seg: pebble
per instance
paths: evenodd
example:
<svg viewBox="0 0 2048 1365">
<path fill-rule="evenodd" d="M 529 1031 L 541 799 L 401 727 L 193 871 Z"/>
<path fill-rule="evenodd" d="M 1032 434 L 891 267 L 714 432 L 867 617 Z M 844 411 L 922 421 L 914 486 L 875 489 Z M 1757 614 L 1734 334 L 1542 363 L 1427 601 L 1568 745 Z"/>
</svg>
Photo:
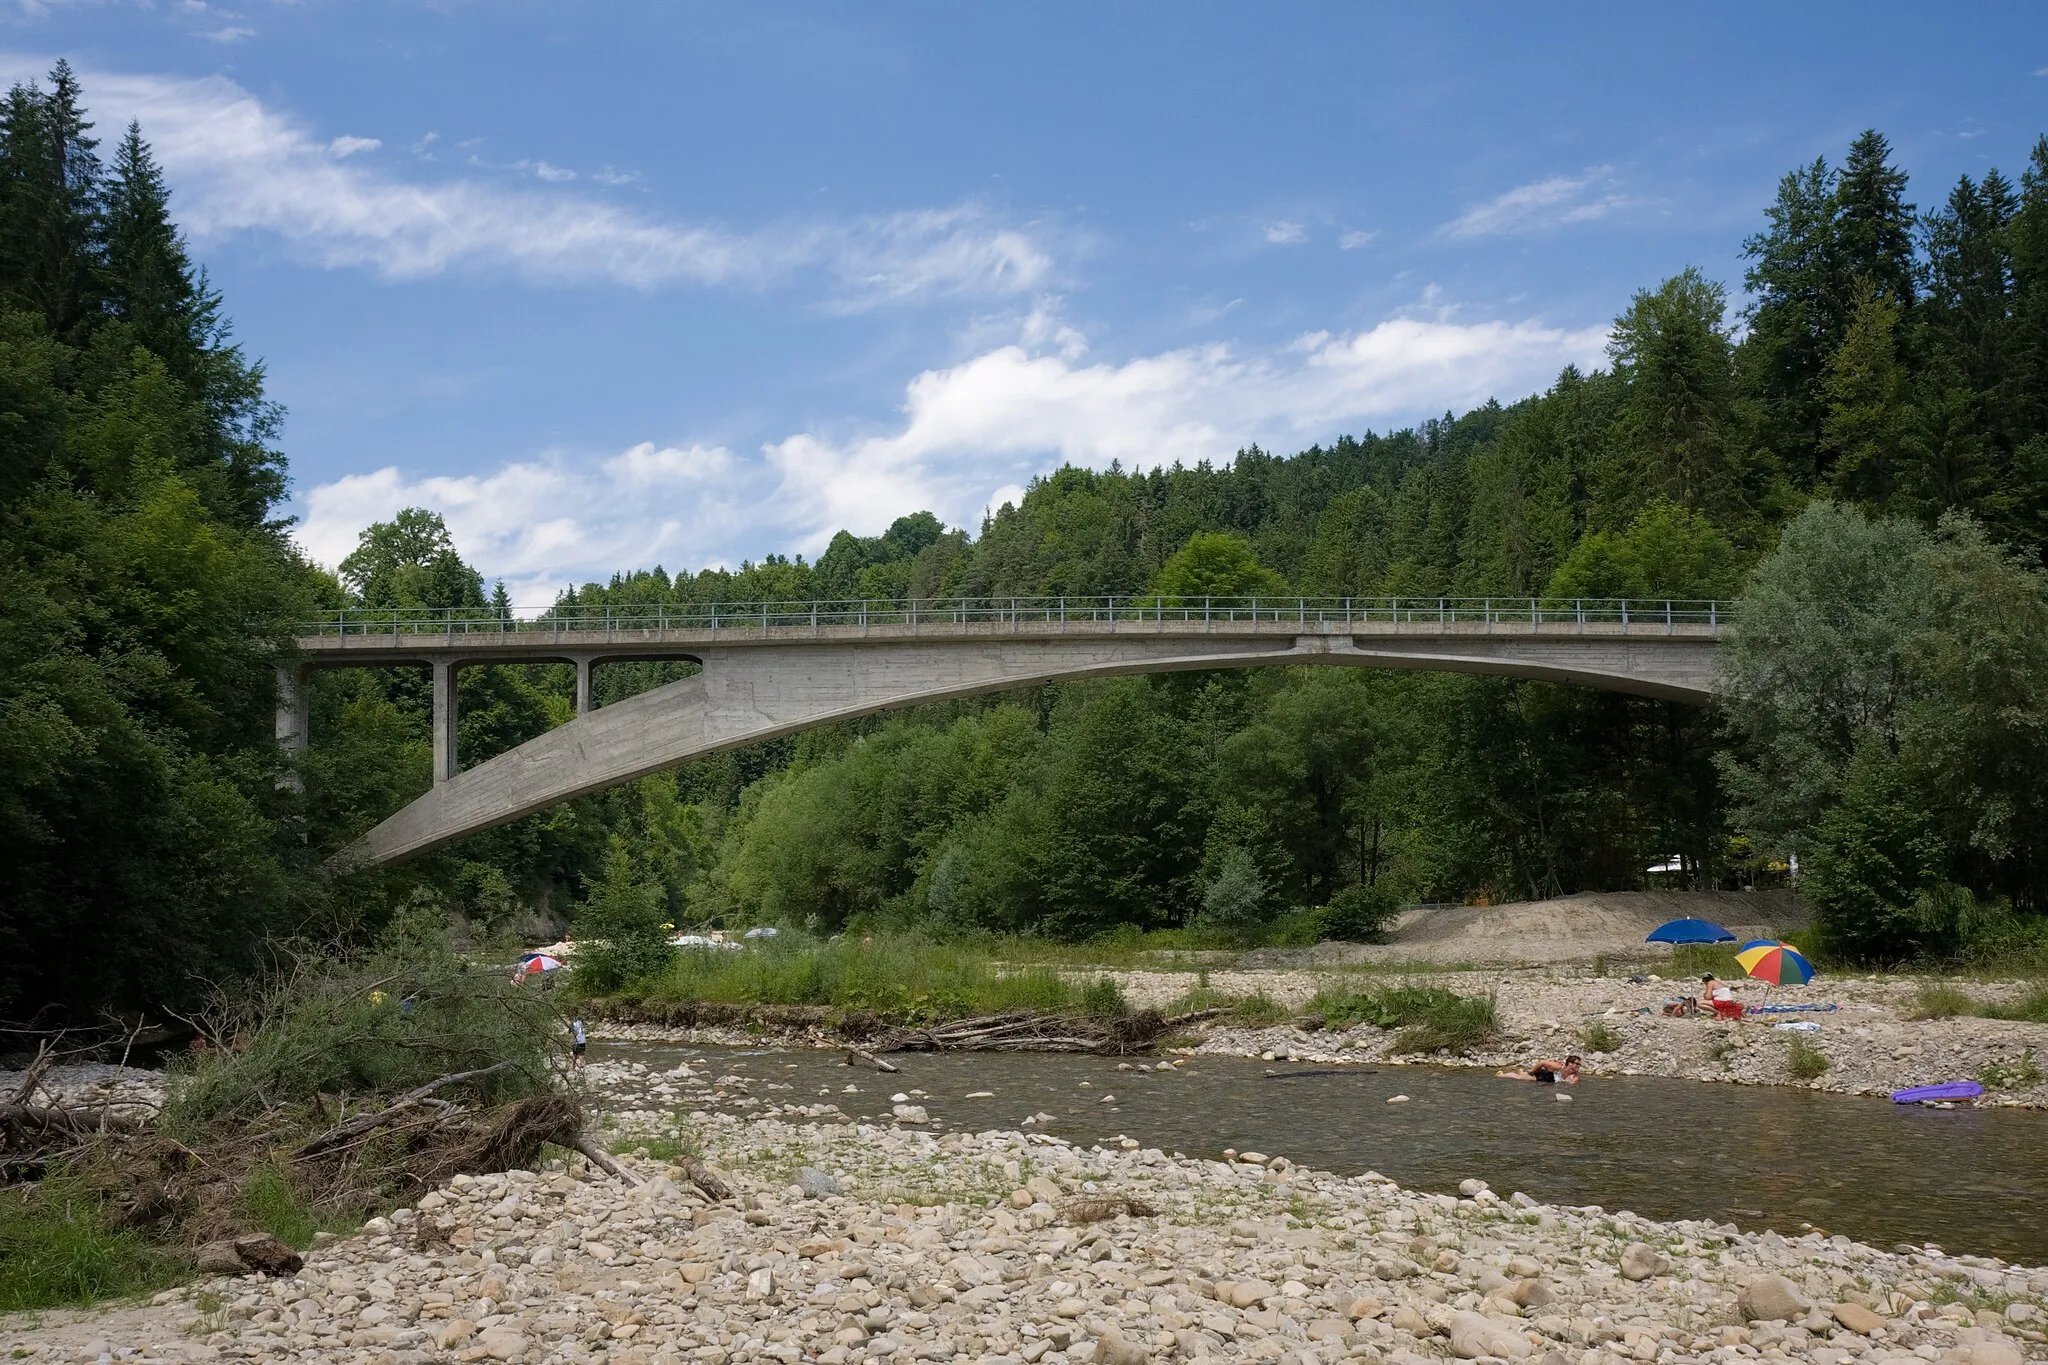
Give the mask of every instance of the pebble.
<svg viewBox="0 0 2048 1365">
<path fill-rule="evenodd" d="M 738 1204 L 712 1205 L 657 1158 L 621 1157 L 647 1183 L 632 1189 L 575 1166 L 456 1179 L 364 1230 L 317 1247 L 297 1275 L 206 1278 L 140 1306 L 0 1319 L 0 1353 L 35 1362 L 110 1359 L 412 1365 L 501 1359 L 539 1365 L 1154 1365 L 1411 1365 L 1448 1356 L 1559 1365 L 1622 1365 L 1622 1361 L 1791 1361 L 1827 1365 L 2014 1365 L 2045 1352 L 2027 1335 L 2048 1309 L 2048 1272 L 1924 1248 L 1886 1252 L 1839 1237 L 1747 1233 L 1710 1221 L 1669 1222 L 1494 1196 L 1476 1176 L 1466 1198 L 1403 1189 L 1376 1173 L 1350 1178 L 1290 1166 L 1282 1182 L 1264 1165 L 1176 1158 L 1156 1149 L 1077 1145 L 1020 1131 L 938 1135 L 892 1124 L 709 1113 L 685 1116 L 708 1161 L 735 1184 Z M 1070 1226 L 1059 1210 L 1074 1191 L 1139 1198 L 1157 1214 Z M 615 1112 L 614 1146 L 679 1136 L 673 1106 Z M 1980 1318 L 1954 1303 L 1975 1293 L 2001 1308 Z M 805 1170 L 841 1187 L 810 1195 Z M 660 1079 L 619 1063 L 613 1078 Z"/>
</svg>

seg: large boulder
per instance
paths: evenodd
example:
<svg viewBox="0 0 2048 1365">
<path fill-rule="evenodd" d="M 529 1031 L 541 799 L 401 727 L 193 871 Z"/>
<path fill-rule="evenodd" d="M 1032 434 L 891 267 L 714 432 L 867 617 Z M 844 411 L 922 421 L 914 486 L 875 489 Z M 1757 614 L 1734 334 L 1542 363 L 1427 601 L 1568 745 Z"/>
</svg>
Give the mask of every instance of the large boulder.
<svg viewBox="0 0 2048 1365">
<path fill-rule="evenodd" d="M 1475 1312 L 1459 1311 L 1452 1316 L 1448 1335 L 1452 1353 L 1462 1358 L 1496 1357 L 1518 1359 L 1529 1355 L 1532 1349 L 1526 1338 L 1496 1320 Z"/>
<path fill-rule="evenodd" d="M 1778 1275 L 1765 1275 L 1749 1281 L 1738 1294 L 1738 1307 L 1744 1320 L 1749 1322 L 1778 1320 L 1790 1322 L 1800 1319 L 1813 1306 L 1789 1279 Z"/>
<path fill-rule="evenodd" d="M 1668 1257 L 1651 1246 L 1641 1243 L 1631 1243 L 1622 1254 L 1620 1261 L 1621 1274 L 1630 1281 L 1646 1280 L 1669 1269 L 1670 1265 Z"/>
</svg>

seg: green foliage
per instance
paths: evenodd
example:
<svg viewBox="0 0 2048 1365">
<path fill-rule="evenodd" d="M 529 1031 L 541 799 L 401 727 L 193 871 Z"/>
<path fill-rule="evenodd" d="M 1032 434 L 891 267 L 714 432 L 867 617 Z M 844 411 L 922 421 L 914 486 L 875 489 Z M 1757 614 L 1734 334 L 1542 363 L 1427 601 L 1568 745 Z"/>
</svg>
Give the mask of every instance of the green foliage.
<svg viewBox="0 0 2048 1365">
<path fill-rule="evenodd" d="M 1349 886 L 1339 891 L 1322 911 L 1322 927 L 1329 938 L 1351 942 L 1369 942 L 1375 940 L 1397 917 L 1401 908 L 1401 899 L 1383 884 Z"/>
<path fill-rule="evenodd" d="M 1276 595 L 1288 591 L 1284 578 L 1261 565 L 1252 546 L 1240 537 L 1222 532 L 1197 532 L 1163 564 L 1154 578 L 1150 590 L 1178 604 L 1197 604 L 1206 599 L 1234 599 Z"/>
<path fill-rule="evenodd" d="M 168 1130 L 195 1132 L 219 1121 L 251 1118 L 275 1107 L 310 1104 L 320 1095 L 401 1091 L 448 1074 L 510 1061 L 516 1065 L 469 1084 L 470 1094 L 490 1103 L 543 1089 L 560 1046 L 558 1015 L 535 988 L 510 985 L 501 971 L 464 962 L 449 948 L 438 905 L 424 894 L 409 904 L 369 952 L 352 958 L 310 953 L 289 957 L 273 977 L 227 990 L 206 1019 L 216 1046 L 182 1060 L 164 1117 Z"/>
<path fill-rule="evenodd" d="M 1441 987 L 1380 984 L 1362 991 L 1326 990 L 1310 1001 L 1305 1012 L 1321 1017 L 1328 1028 L 1346 1028 L 1362 1023 L 1399 1032 L 1394 1049 L 1402 1053 L 1467 1050 L 1488 1040 L 1498 1031 L 1496 1004 L 1492 997 L 1462 997 Z"/>
<path fill-rule="evenodd" d="M 1125 1005 L 1113 979 L 1037 966 L 1007 968 L 979 944 L 937 944 L 921 938 L 897 935 L 819 940 L 787 931 L 772 939 L 752 941 L 743 951 L 697 948 L 680 950 L 658 974 L 631 982 L 626 993 L 641 1000 L 754 1005 L 808 1005 L 871 1013 L 896 1023 L 920 1023 L 1021 1009 L 1109 1016 L 1124 1013 Z"/>
<path fill-rule="evenodd" d="M 484 608 L 482 577 L 459 558 L 441 515 L 418 507 L 401 510 L 391 522 L 377 522 L 361 533 L 359 546 L 340 563 L 341 578 L 353 589 L 362 607 L 408 609 Z"/>
<path fill-rule="evenodd" d="M 2042 1082 L 2042 1073 L 2034 1059 L 2033 1050 L 2026 1047 L 2017 1059 L 2011 1062 L 1995 1061 L 1987 1064 L 1979 1073 L 1977 1079 L 1988 1090 L 2006 1089 L 2015 1090 L 2032 1088 Z"/>
<path fill-rule="evenodd" d="M 1951 983 L 1939 981 L 1929 981 L 1920 986 L 1912 1003 L 1903 1014 L 1909 1020 L 1937 1020 L 1973 1014 L 1977 1009 L 1977 1004 L 1972 997 Z"/>
<path fill-rule="evenodd" d="M 1787 1051 L 1785 1065 L 1788 1076 L 1798 1081 L 1811 1081 L 1817 1079 L 1830 1068 L 1829 1059 L 1822 1053 L 1808 1044 L 1804 1039 L 1794 1038 Z"/>
<path fill-rule="evenodd" d="M 1267 920 L 1266 898 L 1269 888 L 1251 854 L 1242 847 L 1234 846 L 1226 850 L 1216 874 L 1203 891 L 1200 924 L 1227 934 L 1244 934 L 1255 930 Z"/>
<path fill-rule="evenodd" d="M 584 994 L 604 994 L 660 970 L 674 952 L 667 940 L 672 925 L 665 918 L 667 901 L 659 884 L 642 876 L 623 840 L 614 836 L 599 880 L 591 887 L 588 898 L 574 909 L 571 921 L 579 943 L 573 967 L 577 989 Z"/>
<path fill-rule="evenodd" d="M 235 1210 L 246 1227 L 265 1232 L 302 1251 L 310 1247 L 317 1231 L 342 1232 L 352 1230 L 356 1220 L 325 1216 L 299 1187 L 289 1166 L 276 1161 L 266 1161 L 252 1168 L 242 1183 Z"/>
<path fill-rule="evenodd" d="M 1581 1044 L 1587 1052 L 1603 1054 L 1617 1051 L 1625 1044 L 1622 1036 L 1604 1023 L 1596 1021 L 1583 1026 L 1579 1033 Z"/>
<path fill-rule="evenodd" d="M 42 1180 L 0 1188 L 0 1313 L 87 1305 L 108 1298 L 143 1293 L 175 1283 L 186 1270 L 181 1260 L 151 1245 L 136 1230 L 111 1227 L 105 1203 L 74 1177 L 57 1171 Z"/>
</svg>

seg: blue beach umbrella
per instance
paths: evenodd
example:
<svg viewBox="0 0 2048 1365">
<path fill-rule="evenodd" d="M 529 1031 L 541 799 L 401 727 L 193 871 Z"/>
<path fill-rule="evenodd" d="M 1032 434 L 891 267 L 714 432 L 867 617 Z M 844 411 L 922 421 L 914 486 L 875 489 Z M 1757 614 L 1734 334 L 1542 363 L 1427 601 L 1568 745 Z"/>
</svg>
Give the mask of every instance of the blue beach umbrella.
<svg viewBox="0 0 2048 1365">
<path fill-rule="evenodd" d="M 1679 945 L 1703 944 L 1735 941 L 1736 936 L 1726 929 L 1711 922 L 1695 918 L 1683 918 L 1663 924 L 1648 934 L 1646 941 Z"/>
</svg>

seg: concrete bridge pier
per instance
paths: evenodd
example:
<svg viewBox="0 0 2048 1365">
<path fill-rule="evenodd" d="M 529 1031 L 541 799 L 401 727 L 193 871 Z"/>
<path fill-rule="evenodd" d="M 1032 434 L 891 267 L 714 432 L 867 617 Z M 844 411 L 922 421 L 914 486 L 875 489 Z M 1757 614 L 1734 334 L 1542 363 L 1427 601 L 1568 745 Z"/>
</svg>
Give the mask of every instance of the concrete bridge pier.
<svg viewBox="0 0 2048 1365">
<path fill-rule="evenodd" d="M 288 766 L 278 777 L 279 788 L 296 792 L 303 790 L 303 780 L 298 767 L 309 747 L 310 701 L 305 664 L 276 665 L 277 688 L 275 730 L 277 741 L 286 754 Z"/>
<path fill-rule="evenodd" d="M 571 657 L 575 670 L 575 710 L 578 715 L 588 713 L 593 707 L 592 677 L 595 660 L 593 656 L 585 654 Z"/>
<path fill-rule="evenodd" d="M 432 678 L 433 780 L 437 786 L 453 778 L 459 770 L 457 742 L 458 716 L 457 674 L 461 664 L 460 659 L 437 659 L 429 660 Z"/>
</svg>

